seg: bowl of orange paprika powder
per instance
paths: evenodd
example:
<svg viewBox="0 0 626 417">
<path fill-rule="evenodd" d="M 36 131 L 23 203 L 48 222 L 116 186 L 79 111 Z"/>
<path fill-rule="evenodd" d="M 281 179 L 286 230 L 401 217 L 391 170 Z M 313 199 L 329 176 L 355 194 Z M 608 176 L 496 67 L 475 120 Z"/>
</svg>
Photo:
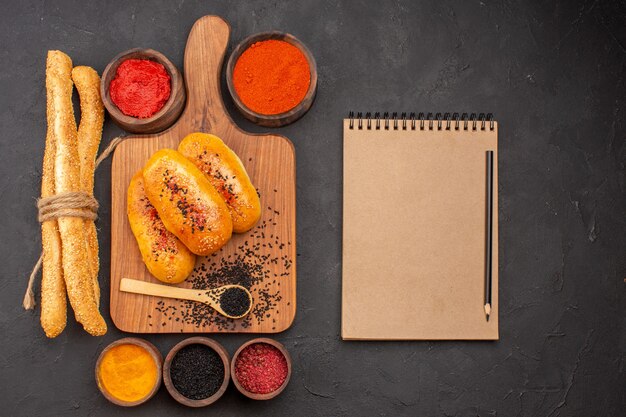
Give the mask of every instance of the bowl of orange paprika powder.
<svg viewBox="0 0 626 417">
<path fill-rule="evenodd" d="M 286 33 L 273 31 L 256 34 L 244 39 L 234 50 L 229 59 L 226 70 L 227 85 L 236 107 L 247 119 L 262 126 L 271 127 L 279 127 L 292 123 L 304 115 L 309 109 L 314 101 L 317 84 L 317 70 L 315 60 L 308 48 L 294 36 Z"/>
</svg>

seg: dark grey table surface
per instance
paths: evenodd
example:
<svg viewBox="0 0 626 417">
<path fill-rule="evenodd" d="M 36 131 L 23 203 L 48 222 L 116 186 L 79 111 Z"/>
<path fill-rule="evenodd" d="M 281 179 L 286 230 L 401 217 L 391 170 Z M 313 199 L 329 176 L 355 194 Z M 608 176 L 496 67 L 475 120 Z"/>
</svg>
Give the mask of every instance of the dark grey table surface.
<svg viewBox="0 0 626 417">
<path fill-rule="evenodd" d="M 401 1 L 397 2 L 275 1 L 26 1 L 3 2 L 0 30 L 0 144 L 0 251 L 4 270 L 0 282 L 0 416 L 172 416 L 176 415 L 345 416 L 626 416 L 626 261 L 624 176 L 626 119 L 626 5 L 619 1 L 524 2 L 520 1 Z M 47 49 L 62 49 L 78 64 L 92 65 L 100 72 L 117 52 L 138 46 L 157 48 L 181 68 L 185 42 L 193 21 L 206 14 L 219 14 L 232 25 L 231 46 L 255 31 L 276 30 L 291 32 L 303 40 L 317 57 L 320 87 L 315 105 L 301 121 L 276 131 L 292 139 L 297 154 L 298 308 L 294 326 L 277 337 L 293 354 L 294 370 L 290 385 L 278 399 L 262 403 L 245 399 L 232 388 L 210 409 L 192 410 L 176 404 L 163 388 L 150 402 L 135 409 L 119 409 L 102 398 L 94 383 L 93 365 L 103 346 L 125 335 L 114 328 L 108 315 L 110 219 L 110 160 L 97 172 L 96 193 L 102 206 L 99 220 L 102 267 L 103 309 L 111 329 L 105 337 L 91 338 L 71 318 L 65 332 L 55 340 L 47 340 L 39 326 L 38 313 L 20 308 L 27 277 L 41 250 L 34 200 L 39 191 L 45 132 L 45 58 Z M 493 112 L 500 125 L 500 338 L 499 342 L 344 342 L 340 340 L 342 152 L 342 120 L 349 111 Z M 231 353 L 251 335 L 215 335 Z M 147 336 L 164 354 L 182 335 Z M 229 97 L 224 98 L 234 120 L 247 131 L 262 131 L 235 113 Z M 104 142 L 122 132 L 107 119 Z"/>
</svg>

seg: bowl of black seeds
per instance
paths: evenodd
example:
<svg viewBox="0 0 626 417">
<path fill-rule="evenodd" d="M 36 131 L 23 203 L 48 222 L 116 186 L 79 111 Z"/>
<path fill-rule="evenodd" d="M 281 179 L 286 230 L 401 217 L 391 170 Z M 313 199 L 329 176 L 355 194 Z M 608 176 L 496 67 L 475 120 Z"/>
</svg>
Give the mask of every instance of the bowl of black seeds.
<svg viewBox="0 0 626 417">
<path fill-rule="evenodd" d="M 163 368 L 163 381 L 170 395 L 181 404 L 191 407 L 203 407 L 211 404 L 218 400 L 225 392 L 230 380 L 230 360 L 227 352 L 222 345 L 211 339 L 203 337 L 192 337 L 182 341 L 173 347 L 167 355 Z"/>
</svg>

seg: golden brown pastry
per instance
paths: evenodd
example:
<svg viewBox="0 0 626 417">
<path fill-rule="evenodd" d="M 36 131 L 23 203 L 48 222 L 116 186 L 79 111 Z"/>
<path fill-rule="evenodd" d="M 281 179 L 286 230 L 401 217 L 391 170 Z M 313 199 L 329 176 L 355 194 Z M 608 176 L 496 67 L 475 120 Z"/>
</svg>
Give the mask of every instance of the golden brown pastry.
<svg viewBox="0 0 626 417">
<path fill-rule="evenodd" d="M 78 154 L 80 162 L 80 182 L 81 190 L 93 196 L 94 182 L 95 161 L 101 140 L 104 117 L 104 107 L 100 95 L 100 78 L 93 68 L 79 65 L 72 70 L 72 77 L 80 98 L 81 119 L 78 129 Z M 99 305 L 100 291 L 98 279 L 99 265 L 99 250 L 96 227 L 93 220 L 84 219 L 87 253 L 91 274 L 94 295 L 97 305 Z"/>
<path fill-rule="evenodd" d="M 220 138 L 214 135 L 203 133 L 192 133 L 184 138 L 179 145 L 178 151 L 197 166 L 208 178 L 211 183 L 218 191 L 228 206 L 233 222 L 233 232 L 242 233 L 251 229 L 259 221 L 261 214 L 261 209 L 259 196 L 249 177 L 241 160 Z"/>
<path fill-rule="evenodd" d="M 137 241 L 144 263 L 151 274 L 161 281 L 171 284 L 179 283 L 185 280 L 192 272 L 195 264 L 196 256 L 173 234 L 166 229 L 157 212 L 146 196 L 144 186 L 143 172 L 139 171 L 133 177 L 128 188 L 127 199 L 127 212 L 131 229 Z"/>
<path fill-rule="evenodd" d="M 48 55 L 46 85 L 49 99 L 47 105 L 49 133 L 55 145 L 55 158 L 54 173 L 56 194 L 80 191 L 80 170 L 77 141 L 77 132 L 71 99 L 73 86 L 71 79 L 72 62 L 68 56 L 59 51 L 50 51 Z M 98 309 L 95 298 L 87 250 L 84 228 L 84 219 L 76 217 L 62 217 L 57 219 L 62 247 L 61 257 L 64 277 L 67 292 L 77 320 L 91 335 L 101 335 L 107 332 L 106 324 Z"/>
<path fill-rule="evenodd" d="M 217 191 L 202 172 L 190 161 L 173 149 L 163 149 L 156 152 L 149 160 L 143 170 L 143 174 L 146 194 L 148 198 L 157 211 L 166 228 L 175 235 L 194 253 L 201 256 L 209 255 L 217 251 L 228 242 L 232 234 L 232 220 L 227 206 Z"/>
<path fill-rule="evenodd" d="M 57 220 L 50 220 L 41 223 L 43 255 L 41 291 L 41 310 L 40 323 L 47 337 L 53 338 L 59 335 L 64 329 L 66 325 L 66 311 L 67 307 L 66 292 L 61 259 L 62 247 Z M 53 132 L 55 119 L 54 108 L 56 95 L 59 87 L 58 74 L 47 69 L 46 75 L 47 97 L 47 117 L 48 125 L 43 162 L 41 194 L 42 198 L 49 197 L 55 194 L 55 183 L 54 170 L 56 149 L 55 138 Z M 56 67 L 66 62 L 69 58 L 52 50 L 48 55 L 47 68 Z M 71 68 L 71 60 L 68 67 Z"/>
</svg>

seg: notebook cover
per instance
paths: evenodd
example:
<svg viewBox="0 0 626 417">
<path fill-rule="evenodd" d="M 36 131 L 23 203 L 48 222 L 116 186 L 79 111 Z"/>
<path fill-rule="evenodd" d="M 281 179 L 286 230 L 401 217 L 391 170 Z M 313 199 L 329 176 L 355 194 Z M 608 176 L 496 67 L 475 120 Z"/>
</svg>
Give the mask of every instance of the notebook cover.
<svg viewBox="0 0 626 417">
<path fill-rule="evenodd" d="M 498 340 L 498 177 L 497 122 L 491 129 L 463 130 L 447 129 L 420 130 L 384 128 L 349 128 L 350 119 L 344 121 L 344 151 L 342 309 L 342 339 L 364 340 Z M 494 150 L 493 253 L 492 313 L 488 322 L 484 313 L 486 202 L 486 150 Z"/>
</svg>

